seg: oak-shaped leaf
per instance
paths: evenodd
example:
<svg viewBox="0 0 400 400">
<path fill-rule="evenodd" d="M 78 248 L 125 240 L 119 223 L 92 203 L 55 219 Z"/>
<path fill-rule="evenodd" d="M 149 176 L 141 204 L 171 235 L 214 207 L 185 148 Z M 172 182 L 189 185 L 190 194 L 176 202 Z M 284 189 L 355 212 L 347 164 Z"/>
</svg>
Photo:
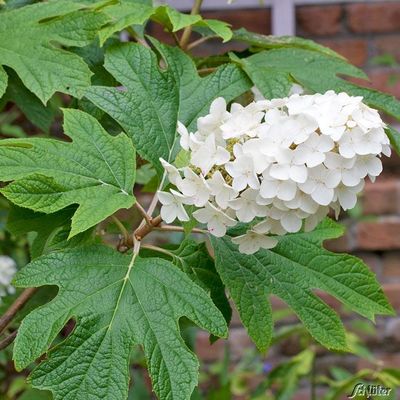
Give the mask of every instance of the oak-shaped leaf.
<svg viewBox="0 0 400 400">
<path fill-rule="evenodd" d="M 265 351 L 270 343 L 272 334 L 272 321 L 271 308 L 268 297 L 273 294 L 282 299 L 297 315 L 314 338 L 329 349 L 347 350 L 345 331 L 338 315 L 312 292 L 319 289 L 335 297 L 352 310 L 367 318 L 374 319 L 376 314 L 391 315 L 393 311 L 373 274 L 361 260 L 351 255 L 333 253 L 323 248 L 322 241 L 338 237 L 343 234 L 343 227 L 327 218 L 313 232 L 290 234 L 280 237 L 277 247 L 271 250 L 261 250 L 252 255 L 241 254 L 229 236 L 221 238 L 212 238 L 215 255 L 216 268 L 235 303 L 242 321 L 251 337 L 259 349 Z"/>
<path fill-rule="evenodd" d="M 194 62 L 183 51 L 164 46 L 154 40 L 152 41 L 165 60 L 166 67 L 161 71 L 155 52 L 139 44 L 129 43 L 110 48 L 106 53 L 105 68 L 123 85 L 123 89 L 100 86 L 93 86 L 87 90 L 86 97 L 117 121 L 132 139 L 139 154 L 144 158 L 152 162 L 161 174 L 163 169 L 159 161 L 160 157 L 172 162 L 176 152 L 175 144 L 177 135 L 176 129 L 178 120 L 187 125 L 193 126 L 197 118 L 208 113 L 209 106 L 215 98 L 221 96 L 230 101 L 250 88 L 251 84 L 245 73 L 234 65 L 224 65 L 203 79 L 198 75 Z"/>
<path fill-rule="evenodd" d="M 47 358 L 31 374 L 30 380 L 34 387 L 52 391 L 56 400 L 126 400 L 128 393 L 130 354 L 134 345 L 139 344 L 143 346 L 154 390 L 161 400 L 188 400 L 195 386 L 198 376 L 198 359 L 185 345 L 180 333 L 178 322 L 181 317 L 186 317 L 202 328 L 218 336 L 227 336 L 226 322 L 207 293 L 169 261 L 158 258 L 143 258 L 121 254 L 110 248 L 98 245 L 84 248 L 55 252 L 35 260 L 21 271 L 16 278 L 16 285 L 22 287 L 56 285 L 60 290 L 54 300 L 30 313 L 21 324 L 14 348 L 14 358 L 17 369 L 22 369 L 45 352 L 67 321 L 73 317 L 77 322 L 73 332 L 65 341 L 51 349 Z"/>
<path fill-rule="evenodd" d="M 0 191 L 10 200 L 18 206 L 45 213 L 53 213 L 73 204 L 80 204 L 72 218 L 70 237 L 86 230 L 100 222 L 121 208 L 129 208 L 136 202 L 132 192 L 135 176 L 135 150 L 130 139 L 123 133 L 115 137 L 110 136 L 92 116 L 81 111 L 66 108 L 64 112 L 64 129 L 73 142 L 69 143 L 60 140 L 39 138 L 21 139 L 5 139 L 0 142 L 0 181 L 14 181 Z"/>
<path fill-rule="evenodd" d="M 83 89 L 90 85 L 91 71 L 82 59 L 76 55 L 58 47 L 54 43 L 64 46 L 84 46 L 90 43 L 96 36 L 99 29 L 108 21 L 108 17 L 96 9 L 96 1 L 89 5 L 87 1 L 65 0 L 59 0 L 39 3 L 15 9 L 3 11 L 0 15 L 0 97 L 4 94 L 7 84 L 7 75 L 2 65 L 7 66 L 15 70 L 24 85 L 38 97 L 44 104 L 57 91 L 70 94 L 79 97 L 83 94 Z M 102 1 L 99 5 L 106 2 Z"/>
</svg>

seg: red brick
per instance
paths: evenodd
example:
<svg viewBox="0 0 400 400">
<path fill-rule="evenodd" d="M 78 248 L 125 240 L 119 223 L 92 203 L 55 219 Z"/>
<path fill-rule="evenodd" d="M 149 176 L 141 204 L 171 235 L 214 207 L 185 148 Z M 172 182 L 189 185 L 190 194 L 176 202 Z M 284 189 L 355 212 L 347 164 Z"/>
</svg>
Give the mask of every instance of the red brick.
<svg viewBox="0 0 400 400">
<path fill-rule="evenodd" d="M 361 250 L 385 250 L 400 249 L 400 217 L 384 217 L 374 222 L 360 222 L 357 227 L 356 240 L 357 238 L 357 248 Z"/>
<path fill-rule="evenodd" d="M 362 199 L 363 214 L 373 214 L 377 215 L 388 214 L 396 214 L 399 212 L 400 192 L 400 180 L 394 178 L 386 179 L 379 177 L 375 183 L 368 181 L 367 180 Z"/>
<path fill-rule="evenodd" d="M 204 331 L 200 331 L 196 338 L 196 350 L 199 357 L 202 361 L 209 362 L 222 358 L 224 353 L 224 348 L 226 344 L 226 340 L 221 339 L 210 345 L 209 338 L 209 334 Z M 241 328 L 230 328 L 229 337 L 228 341 L 230 350 L 230 355 L 233 362 L 243 357 L 245 351 L 251 347 L 254 347 L 253 343 L 244 328 L 240 327 Z"/>
<path fill-rule="evenodd" d="M 326 6 L 308 6 L 298 7 L 296 14 L 298 26 L 304 32 L 311 35 L 333 35 L 338 33 L 341 29 L 341 20 L 343 13 L 343 8 L 339 5 L 330 5 Z"/>
<path fill-rule="evenodd" d="M 372 33 L 396 31 L 400 29 L 400 4 L 392 2 L 376 2 L 378 3 L 366 4 L 351 4 L 346 6 L 348 24 L 351 31 L 359 33 Z"/>
<path fill-rule="evenodd" d="M 341 253 L 342 252 L 349 252 L 355 249 L 353 237 L 349 232 L 348 229 L 345 234 L 339 238 L 325 241 L 324 243 L 324 247 L 333 252 Z"/>
<path fill-rule="evenodd" d="M 389 301 L 389 302 L 396 311 L 398 315 L 400 311 L 400 283 L 387 283 L 383 285 L 383 289 Z"/>
<path fill-rule="evenodd" d="M 387 278 L 393 279 L 394 278 L 400 279 L 400 251 L 392 251 L 390 252 L 386 252 L 383 256 L 383 276 Z"/>
<path fill-rule="evenodd" d="M 196 352 L 198 356 L 202 361 L 207 362 L 211 362 L 222 358 L 224 353 L 224 348 L 226 341 L 222 339 L 218 340 L 218 341 L 211 345 L 209 341 L 209 334 L 204 331 L 199 331 L 196 337 Z"/>
<path fill-rule="evenodd" d="M 360 67 L 364 65 L 368 58 L 368 46 L 366 40 L 352 39 L 339 39 L 331 40 L 324 39 L 322 40 L 316 40 L 320 43 L 325 46 L 330 48 L 343 56 L 347 59 L 353 64 Z"/>
<path fill-rule="evenodd" d="M 207 11 L 202 13 L 204 18 L 218 19 L 231 24 L 233 29 L 245 28 L 254 32 L 265 34 L 271 34 L 271 14 L 269 9 L 263 8 L 261 9 L 247 9 L 235 10 L 213 11 Z"/>
<path fill-rule="evenodd" d="M 354 255 L 359 258 L 377 275 L 379 280 L 381 275 L 382 265 L 382 260 L 380 256 L 375 253 L 367 252 L 355 252 Z"/>
<path fill-rule="evenodd" d="M 398 60 L 396 61 L 400 61 L 400 35 L 386 35 L 375 39 L 373 43 L 377 54 L 380 55 L 384 55 L 389 54 L 394 56 Z"/>
</svg>

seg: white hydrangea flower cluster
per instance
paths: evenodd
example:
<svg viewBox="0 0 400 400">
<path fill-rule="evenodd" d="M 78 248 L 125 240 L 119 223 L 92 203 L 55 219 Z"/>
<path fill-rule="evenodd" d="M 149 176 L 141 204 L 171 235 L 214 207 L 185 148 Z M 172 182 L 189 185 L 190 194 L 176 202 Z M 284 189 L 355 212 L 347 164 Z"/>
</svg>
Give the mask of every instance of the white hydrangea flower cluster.
<svg viewBox="0 0 400 400">
<path fill-rule="evenodd" d="M 15 262 L 11 257 L 1 255 L 0 258 L 0 302 L 2 297 L 4 297 L 8 294 L 15 294 L 15 288 L 10 284 L 13 278 L 17 271 L 17 267 Z"/>
<path fill-rule="evenodd" d="M 179 170 L 164 160 L 161 161 L 174 188 L 167 192 L 159 192 L 159 199 L 162 204 L 161 216 L 168 224 L 176 218 L 183 222 L 190 219 L 183 205 L 193 205 L 198 208 L 193 214 L 195 219 L 206 224 L 210 233 L 218 237 L 225 235 L 227 228 L 235 226 L 239 222 L 248 223 L 254 221 L 252 228 L 245 234 L 232 239 L 243 253 L 251 254 L 262 248 L 273 248 L 277 243 L 276 235 L 297 232 L 301 229 L 312 230 L 327 214 L 331 207 L 338 215 L 341 208 L 345 210 L 353 208 L 367 176 L 372 180 L 382 172 L 381 154 L 390 155 L 389 140 L 384 131 L 385 126 L 376 110 L 370 108 L 362 102 L 362 97 L 352 97 L 344 93 L 329 91 L 324 94 L 305 95 L 295 94 L 287 98 L 255 101 L 246 106 L 234 103 L 229 112 L 224 98 L 217 98 L 211 105 L 209 114 L 198 119 L 196 133 L 189 133 L 184 125 L 178 124 L 181 147 L 190 153 L 190 165 Z"/>
</svg>

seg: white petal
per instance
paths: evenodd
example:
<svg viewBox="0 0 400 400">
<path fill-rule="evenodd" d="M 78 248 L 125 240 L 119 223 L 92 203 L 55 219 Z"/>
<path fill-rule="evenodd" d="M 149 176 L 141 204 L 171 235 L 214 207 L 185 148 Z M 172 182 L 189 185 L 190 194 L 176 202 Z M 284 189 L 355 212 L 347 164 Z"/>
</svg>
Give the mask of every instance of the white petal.
<svg viewBox="0 0 400 400">
<path fill-rule="evenodd" d="M 332 200 L 334 196 L 334 190 L 330 188 L 328 188 L 324 185 L 322 184 L 318 184 L 315 189 L 311 194 L 312 197 L 314 201 L 321 205 L 328 205 Z"/>
<path fill-rule="evenodd" d="M 284 215 L 281 220 L 281 225 L 282 223 L 283 228 L 292 233 L 297 232 L 301 229 L 302 224 L 302 220 L 296 216 L 294 212 L 289 212 Z"/>
<path fill-rule="evenodd" d="M 175 205 L 171 204 L 172 205 L 163 205 L 161 208 L 160 213 L 162 220 L 169 224 L 175 220 L 177 216 L 177 210 Z"/>
<path fill-rule="evenodd" d="M 290 170 L 289 174 L 291 179 L 295 182 L 299 183 L 303 183 L 307 180 L 308 172 L 307 174 L 307 169 L 305 166 L 295 165 L 291 167 Z"/>
<path fill-rule="evenodd" d="M 171 193 L 160 191 L 158 191 L 157 194 L 159 200 L 161 204 L 165 205 L 169 205 L 173 203 L 174 201 L 174 197 Z"/>
<path fill-rule="evenodd" d="M 344 188 L 342 188 L 338 193 L 338 199 L 340 204 L 344 211 L 345 210 L 346 210 L 354 208 L 357 202 L 357 195 L 351 191 Z"/>
<path fill-rule="evenodd" d="M 209 221 L 207 227 L 209 231 L 213 236 L 218 237 L 222 237 L 226 234 L 226 230 L 227 230 L 226 226 L 219 222 L 218 219 L 214 218 L 213 219 Z"/>
<path fill-rule="evenodd" d="M 285 182 L 281 182 L 278 189 L 277 196 L 279 199 L 287 201 L 291 200 L 295 197 L 297 190 L 297 186 L 294 182 L 290 181 L 283 181 Z"/>
</svg>

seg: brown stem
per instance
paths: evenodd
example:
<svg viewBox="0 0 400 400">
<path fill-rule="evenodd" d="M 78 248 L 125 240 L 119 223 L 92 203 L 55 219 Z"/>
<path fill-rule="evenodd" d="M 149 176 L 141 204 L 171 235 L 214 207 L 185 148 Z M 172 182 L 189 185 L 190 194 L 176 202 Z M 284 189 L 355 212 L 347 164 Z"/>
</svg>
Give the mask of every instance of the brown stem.
<svg viewBox="0 0 400 400">
<path fill-rule="evenodd" d="M 4 339 L 0 341 L 0 351 L 4 349 L 10 345 L 14 340 L 17 334 L 17 330 L 16 330 L 10 334 L 4 338 Z"/>
<path fill-rule="evenodd" d="M 162 221 L 161 217 L 160 215 L 152 219 L 150 224 L 142 225 L 144 226 L 139 226 L 139 228 L 135 230 L 134 235 L 135 238 L 140 241 L 156 227 L 159 226 Z"/>
<path fill-rule="evenodd" d="M 203 74 L 208 74 L 213 72 L 217 69 L 213 67 L 209 67 L 211 68 L 206 68 L 200 69 L 197 71 L 200 75 Z"/>
<path fill-rule="evenodd" d="M 151 217 L 141 205 L 140 203 L 136 201 L 135 205 L 138 210 L 144 219 L 147 224 L 150 225 L 151 225 Z"/>
<path fill-rule="evenodd" d="M 210 36 L 206 36 L 194 41 L 191 43 L 187 45 L 187 50 L 190 50 L 196 47 L 209 40 L 218 38 L 218 36 L 217 35 L 214 35 Z"/>
<path fill-rule="evenodd" d="M 185 50 L 187 47 L 190 37 L 192 30 L 192 26 L 188 26 L 184 29 L 180 42 L 180 47 Z M 191 11 L 191 15 L 195 15 L 199 13 L 203 0 L 194 0 L 194 3 Z"/>
<path fill-rule="evenodd" d="M 20 295 L 9 308 L 0 319 L 0 334 L 5 330 L 8 325 L 12 320 L 20 309 L 22 309 L 27 302 L 33 296 L 37 290 L 37 288 L 26 288 Z"/>
</svg>

